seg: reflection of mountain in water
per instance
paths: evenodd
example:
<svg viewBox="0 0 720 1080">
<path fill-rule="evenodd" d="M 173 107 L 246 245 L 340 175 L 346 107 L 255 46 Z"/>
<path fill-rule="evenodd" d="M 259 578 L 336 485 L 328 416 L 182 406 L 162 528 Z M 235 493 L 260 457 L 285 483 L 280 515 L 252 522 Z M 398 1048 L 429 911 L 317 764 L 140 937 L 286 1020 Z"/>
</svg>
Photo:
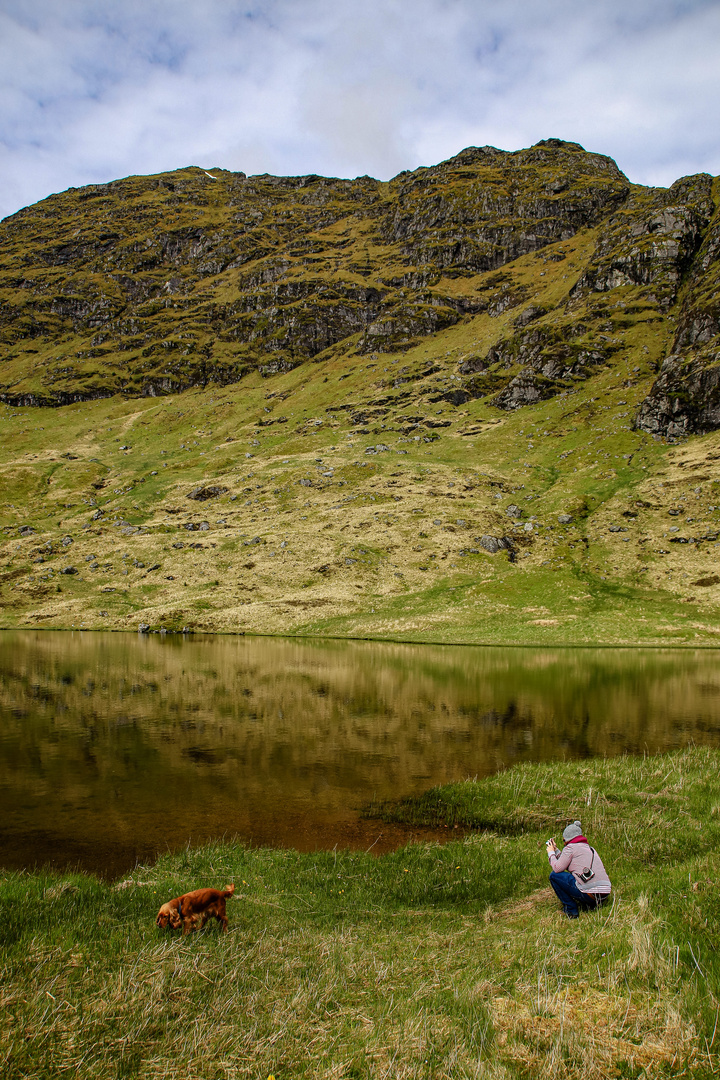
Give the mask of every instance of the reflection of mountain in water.
<svg viewBox="0 0 720 1080">
<path fill-rule="evenodd" d="M 714 653 L 708 651 L 496 649 L 235 638 L 187 640 L 106 635 L 5 632 L 0 638 L 0 806 L 9 836 L 24 837 L 23 846 L 69 845 L 84 860 L 84 847 L 99 843 L 143 853 L 192 839 L 237 833 L 251 840 L 310 847 L 353 841 L 347 830 L 357 819 L 357 808 L 373 798 L 399 798 L 449 780 L 490 773 L 519 761 L 661 751 L 688 743 L 720 743 L 720 679 Z"/>
</svg>

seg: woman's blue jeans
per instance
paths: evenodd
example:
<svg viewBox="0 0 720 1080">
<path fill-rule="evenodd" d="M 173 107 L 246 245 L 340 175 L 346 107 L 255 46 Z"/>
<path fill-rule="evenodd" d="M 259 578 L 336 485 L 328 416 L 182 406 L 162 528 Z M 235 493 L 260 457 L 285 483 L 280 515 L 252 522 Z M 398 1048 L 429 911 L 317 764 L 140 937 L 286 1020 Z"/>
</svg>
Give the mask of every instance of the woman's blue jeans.
<svg viewBox="0 0 720 1080">
<path fill-rule="evenodd" d="M 595 909 L 602 901 L 597 901 L 594 895 L 589 895 L 580 891 L 572 873 L 566 872 L 551 872 L 549 876 L 550 883 L 554 891 L 562 903 L 565 914 L 571 918 L 578 918 L 580 909 Z"/>
</svg>

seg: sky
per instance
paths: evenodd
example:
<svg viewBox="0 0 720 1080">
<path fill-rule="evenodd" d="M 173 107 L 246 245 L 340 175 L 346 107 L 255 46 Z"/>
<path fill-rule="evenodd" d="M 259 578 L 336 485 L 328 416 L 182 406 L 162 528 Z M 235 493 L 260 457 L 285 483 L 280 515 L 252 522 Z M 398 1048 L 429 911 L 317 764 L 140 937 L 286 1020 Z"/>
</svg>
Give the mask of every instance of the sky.
<svg viewBox="0 0 720 1080">
<path fill-rule="evenodd" d="M 702 171 L 720 174 L 720 0 L 254 0 L 0 0 L 0 217 L 63 189 L 193 165 L 288 175 L 311 173 L 350 177 L 366 174 L 385 180 L 403 170 L 438 163 L 472 144 L 515 150 L 554 136 L 612 156 L 632 181 L 667 186 L 680 176 Z"/>
</svg>

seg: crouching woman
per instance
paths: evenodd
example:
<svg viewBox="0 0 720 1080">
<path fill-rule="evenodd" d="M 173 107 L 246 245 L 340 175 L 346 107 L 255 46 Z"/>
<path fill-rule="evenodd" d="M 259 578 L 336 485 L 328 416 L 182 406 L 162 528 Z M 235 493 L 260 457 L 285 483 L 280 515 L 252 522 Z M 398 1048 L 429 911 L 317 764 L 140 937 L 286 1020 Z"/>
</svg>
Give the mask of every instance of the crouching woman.
<svg viewBox="0 0 720 1080">
<path fill-rule="evenodd" d="M 559 850 L 554 840 L 547 841 L 546 847 L 551 869 L 549 880 L 552 887 L 562 904 L 567 918 L 578 918 L 580 910 L 594 909 L 608 900 L 611 890 L 611 884 L 601 859 L 582 834 L 581 821 L 575 821 L 563 831 L 564 848 Z"/>
</svg>

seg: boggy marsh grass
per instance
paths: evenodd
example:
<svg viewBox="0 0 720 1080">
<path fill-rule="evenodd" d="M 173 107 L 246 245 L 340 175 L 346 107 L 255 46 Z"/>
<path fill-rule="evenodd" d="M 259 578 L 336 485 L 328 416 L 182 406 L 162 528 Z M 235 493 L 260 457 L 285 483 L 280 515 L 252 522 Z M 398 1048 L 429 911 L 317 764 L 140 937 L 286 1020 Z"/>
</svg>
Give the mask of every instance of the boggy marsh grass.
<svg viewBox="0 0 720 1080">
<path fill-rule="evenodd" d="M 420 803 L 440 820 L 443 801 L 453 822 L 462 803 L 496 826 L 441 845 L 412 845 L 378 859 L 367 853 L 252 850 L 229 842 L 173 854 L 111 886 L 83 874 L 17 873 L 0 878 L 1 987 L 0 1072 L 9 1078 L 61 1077 L 282 1078 L 573 1077 L 710 1076 L 717 1068 L 720 964 L 716 954 L 720 916 L 715 883 L 719 841 L 718 752 L 694 749 L 660 757 L 522 767 L 488 780 L 440 789 Z M 549 819 L 567 819 L 578 815 L 603 855 L 616 887 L 612 904 L 575 922 L 565 921 L 549 889 L 543 842 Z M 185 938 L 156 930 L 154 919 L 161 902 L 199 884 L 222 886 L 233 879 L 238 893 L 228 904 L 229 932 L 221 935 L 213 926 Z M 530 811 L 547 819 L 531 827 Z"/>
</svg>

